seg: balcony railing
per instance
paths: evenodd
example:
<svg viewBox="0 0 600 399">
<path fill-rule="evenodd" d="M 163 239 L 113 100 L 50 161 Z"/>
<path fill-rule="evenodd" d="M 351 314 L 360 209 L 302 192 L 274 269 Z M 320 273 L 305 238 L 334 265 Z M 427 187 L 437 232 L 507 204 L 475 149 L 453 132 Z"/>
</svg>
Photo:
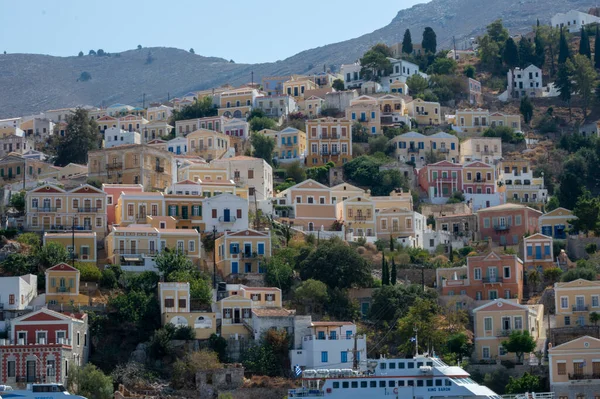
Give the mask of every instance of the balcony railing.
<svg viewBox="0 0 600 399">
<path fill-rule="evenodd" d="M 439 147 L 438 152 L 443 153 L 449 153 L 450 150 L 447 148 L 440 148 Z"/>
<path fill-rule="evenodd" d="M 486 183 L 487 180 L 483 178 L 476 178 L 472 181 L 475 183 Z"/>
<path fill-rule="evenodd" d="M 354 221 L 366 221 L 368 220 L 367 216 L 356 216 L 352 219 L 354 219 Z"/>
<path fill-rule="evenodd" d="M 32 208 L 32 212 L 34 213 L 53 212 L 57 212 L 57 209 L 59 208 L 53 207 L 39 207 L 37 208 Z"/>
<path fill-rule="evenodd" d="M 59 293 L 70 293 L 72 289 L 71 287 L 56 287 L 56 292 Z"/>
<path fill-rule="evenodd" d="M 88 231 L 92 230 L 92 226 L 90 225 L 84 224 L 83 226 L 79 225 L 74 226 L 64 225 L 43 225 L 43 229 L 47 231 L 72 231 L 73 229 L 76 231 Z"/>
<path fill-rule="evenodd" d="M 589 310 L 588 305 L 573 305 L 572 307 L 572 311 L 575 312 L 586 312 Z"/>
<path fill-rule="evenodd" d="M 511 226 L 505 225 L 495 225 L 494 228 L 494 230 L 499 231 L 508 231 L 510 227 Z"/>
<path fill-rule="evenodd" d="M 160 166 L 156 166 L 155 169 L 156 172 L 160 173 L 164 173 L 165 169 L 165 168 Z"/>
<path fill-rule="evenodd" d="M 503 282 L 503 278 L 501 277 L 486 277 L 482 279 L 484 284 L 488 284 L 501 283 Z"/>
<path fill-rule="evenodd" d="M 319 137 L 322 139 L 339 139 L 340 137 L 339 135 L 335 134 L 321 134 Z"/>
<path fill-rule="evenodd" d="M 134 248 L 136 249 L 115 249 L 114 248 L 113 253 L 117 255 L 135 255 L 156 256 L 160 251 L 156 249 Z"/>
<path fill-rule="evenodd" d="M 506 337 L 510 335 L 514 330 L 512 329 L 498 329 L 496 335 L 498 337 Z"/>
<path fill-rule="evenodd" d="M 93 207 L 81 207 L 83 208 L 78 208 L 78 212 L 81 213 L 97 213 L 99 208 Z"/>
<path fill-rule="evenodd" d="M 407 149 L 408 153 L 418 153 L 419 151 L 419 149 L 418 148 L 410 147 Z"/>
<path fill-rule="evenodd" d="M 600 374 L 592 374 L 574 373 L 569 373 L 568 376 L 569 380 L 585 380 L 596 379 L 600 379 Z"/>
<path fill-rule="evenodd" d="M 237 219 L 235 216 L 230 216 L 226 218 L 224 217 L 226 216 L 220 216 L 218 219 L 219 222 L 226 223 L 235 223 Z"/>
<path fill-rule="evenodd" d="M 109 170 L 122 169 L 123 167 L 123 163 L 121 162 L 117 162 L 110 164 L 106 164 L 106 169 Z"/>
<path fill-rule="evenodd" d="M 484 155 L 488 155 L 493 156 L 494 154 L 494 152 L 489 150 L 484 150 L 480 152 L 482 153 L 480 154 Z"/>
<path fill-rule="evenodd" d="M 259 254 L 255 252 L 251 253 L 247 252 L 241 252 L 241 258 L 244 259 L 257 259 L 264 258 L 264 254 Z"/>
</svg>

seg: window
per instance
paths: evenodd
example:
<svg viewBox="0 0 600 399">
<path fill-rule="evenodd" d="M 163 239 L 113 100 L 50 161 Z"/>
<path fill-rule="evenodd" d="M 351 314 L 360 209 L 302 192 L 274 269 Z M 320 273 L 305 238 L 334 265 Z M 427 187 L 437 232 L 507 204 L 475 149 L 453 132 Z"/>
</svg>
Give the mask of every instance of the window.
<svg viewBox="0 0 600 399">
<path fill-rule="evenodd" d="M 568 297 L 564 296 L 560 298 L 561 304 L 561 308 L 563 309 L 567 309 L 568 307 Z"/>
<path fill-rule="evenodd" d="M 14 361 L 8 361 L 7 364 L 7 377 L 12 378 L 16 377 L 16 362 Z"/>
<path fill-rule="evenodd" d="M 570 316 L 565 316 L 564 320 L 564 324 L 565 326 L 569 326 L 571 325 L 571 321 Z"/>
<path fill-rule="evenodd" d="M 474 279 L 477 280 L 481 280 L 481 268 L 474 268 Z"/>
<path fill-rule="evenodd" d="M 490 317 L 485 317 L 484 320 L 484 328 L 486 332 L 491 331 L 492 331 L 493 323 L 492 318 Z"/>
<path fill-rule="evenodd" d="M 188 243 L 188 249 L 190 253 L 196 252 L 195 251 L 195 241 L 191 240 Z"/>
<path fill-rule="evenodd" d="M 557 371 L 558 375 L 566 375 L 566 363 L 557 363 Z"/>
<path fill-rule="evenodd" d="M 482 358 L 485 359 L 489 359 L 490 357 L 490 348 L 488 347 L 483 347 L 482 350 Z"/>
<path fill-rule="evenodd" d="M 598 295 L 594 295 L 591 297 L 592 307 L 598 307 L 599 305 L 599 297 Z"/>
<path fill-rule="evenodd" d="M 332 388 L 333 387 L 334 389 L 338 389 L 339 387 L 339 382 L 333 382 Z"/>
<path fill-rule="evenodd" d="M 347 363 L 348 359 L 347 360 L 347 355 L 348 355 L 346 351 L 342 351 L 341 354 L 341 363 Z"/>
<path fill-rule="evenodd" d="M 522 317 L 520 316 L 516 316 L 514 319 L 514 328 L 518 330 L 522 330 L 523 328 L 523 324 Z"/>
<path fill-rule="evenodd" d="M 510 274 L 511 276 L 510 270 L 510 266 L 504 266 L 503 269 L 503 278 L 508 279 L 510 279 Z"/>
<path fill-rule="evenodd" d="M 322 351 L 321 354 L 321 362 L 324 363 L 328 362 L 328 352 L 326 351 Z"/>
</svg>

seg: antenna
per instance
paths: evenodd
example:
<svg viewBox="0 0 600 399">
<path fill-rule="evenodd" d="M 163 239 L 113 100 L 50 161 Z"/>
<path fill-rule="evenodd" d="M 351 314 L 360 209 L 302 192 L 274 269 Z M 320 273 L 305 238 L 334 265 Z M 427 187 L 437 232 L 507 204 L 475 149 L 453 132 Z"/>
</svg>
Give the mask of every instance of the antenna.
<svg viewBox="0 0 600 399">
<path fill-rule="evenodd" d="M 413 330 L 414 330 L 415 334 L 414 340 L 415 342 L 415 356 L 418 356 L 418 328 L 415 326 Z"/>
<path fill-rule="evenodd" d="M 458 60 L 457 50 L 456 47 L 456 43 L 455 36 L 453 36 L 453 43 L 454 53 L 454 57 L 455 61 Z"/>
</svg>

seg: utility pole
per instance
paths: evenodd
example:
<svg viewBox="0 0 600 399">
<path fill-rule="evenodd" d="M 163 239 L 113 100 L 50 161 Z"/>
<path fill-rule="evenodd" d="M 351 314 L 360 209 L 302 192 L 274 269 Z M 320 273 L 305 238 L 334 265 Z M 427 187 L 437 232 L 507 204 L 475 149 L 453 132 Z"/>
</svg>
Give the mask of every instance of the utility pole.
<svg viewBox="0 0 600 399">
<path fill-rule="evenodd" d="M 253 89 L 254 85 L 254 81 L 253 79 L 254 73 L 252 70 L 251 75 L 251 86 Z"/>
<path fill-rule="evenodd" d="M 74 268 L 75 256 L 75 233 L 74 216 L 72 219 L 72 237 L 71 256 L 71 263 Z"/>
<path fill-rule="evenodd" d="M 456 41 L 454 35 L 453 38 L 453 43 L 454 55 L 454 59 L 457 60 L 458 60 L 456 45 Z"/>
<path fill-rule="evenodd" d="M 146 93 L 143 93 L 143 108 L 145 108 L 145 105 Z"/>
<path fill-rule="evenodd" d="M 25 157 L 23 160 L 24 163 L 23 168 L 23 189 L 25 192 L 26 188 L 26 170 L 27 166 L 26 159 Z"/>
<path fill-rule="evenodd" d="M 217 251 L 216 244 L 216 238 L 217 230 L 216 226 L 213 226 L 213 288 L 215 289 L 217 288 L 216 277 L 216 249 Z"/>
<path fill-rule="evenodd" d="M 356 332 L 354 335 L 353 360 L 353 368 L 354 370 L 358 370 L 359 365 L 358 356 L 357 342 L 358 336 Z"/>
</svg>

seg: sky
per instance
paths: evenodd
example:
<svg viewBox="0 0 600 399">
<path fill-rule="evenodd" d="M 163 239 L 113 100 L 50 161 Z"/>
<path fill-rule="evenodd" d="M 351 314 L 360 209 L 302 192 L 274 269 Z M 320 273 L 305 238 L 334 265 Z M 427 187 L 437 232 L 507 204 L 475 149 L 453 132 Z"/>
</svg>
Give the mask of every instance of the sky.
<svg viewBox="0 0 600 399">
<path fill-rule="evenodd" d="M 271 62 L 284 59 L 304 50 L 356 37 L 387 25 L 396 15 L 398 11 L 429 0 L 307 0 L 300 1 L 280 0 L 228 0 L 176 0 L 172 1 L 146 0 L 140 2 L 128 0 L 0 0 L 0 51 L 11 53 L 33 53 L 60 56 L 75 56 L 82 50 L 86 55 L 90 49 L 101 49 L 112 53 L 136 48 L 139 43 L 145 47 L 174 47 L 187 50 L 193 48 L 196 54 L 220 57 L 240 63 Z"/>
</svg>

